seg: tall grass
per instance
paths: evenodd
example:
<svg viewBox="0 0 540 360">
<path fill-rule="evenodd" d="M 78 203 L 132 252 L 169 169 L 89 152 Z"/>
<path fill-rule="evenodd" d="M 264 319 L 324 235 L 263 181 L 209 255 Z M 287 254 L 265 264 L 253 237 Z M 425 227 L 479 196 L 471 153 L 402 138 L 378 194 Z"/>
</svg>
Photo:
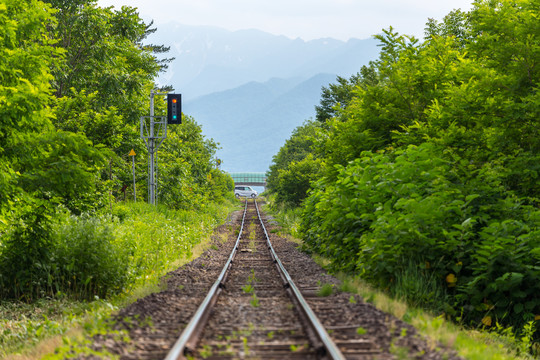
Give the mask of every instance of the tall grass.
<svg viewBox="0 0 540 360">
<path fill-rule="evenodd" d="M 429 309 L 437 313 L 442 313 L 446 311 L 451 307 L 448 304 L 451 300 L 444 287 L 439 284 L 440 280 L 434 273 L 429 271 L 423 266 L 416 263 L 409 259 L 403 261 L 404 267 L 395 274 L 395 282 L 388 284 L 388 291 L 392 297 L 405 301 L 411 306 L 420 308 Z"/>
<path fill-rule="evenodd" d="M 232 203 L 209 205 L 196 211 L 171 210 L 161 206 L 153 206 L 143 203 L 120 203 L 113 206 L 111 213 L 79 216 L 58 215 L 47 222 L 39 223 L 46 217 L 26 216 L 26 220 L 7 230 L 1 230 L 0 256 L 3 266 L 0 270 L 0 278 L 6 281 L 0 285 L 0 359 L 20 351 L 27 354 L 36 343 L 55 343 L 52 349 L 61 343 L 61 339 L 44 340 L 56 335 L 65 335 L 70 329 L 84 324 L 84 328 L 103 330 L 101 320 L 117 306 L 124 304 L 150 289 L 155 290 L 162 276 L 190 258 L 193 252 L 204 246 L 202 242 L 210 236 L 214 227 L 223 222 L 234 207 Z M 18 290 L 27 290 L 43 297 L 15 296 L 3 286 L 21 270 L 21 259 L 15 256 L 33 244 L 29 235 L 35 234 L 44 224 L 47 231 L 43 233 L 43 241 L 38 244 L 47 244 L 44 260 L 33 265 L 30 261 L 25 263 L 29 268 L 22 274 L 28 278 L 29 273 L 34 280 Z M 22 247 L 14 248 L 13 233 L 25 239 Z M 10 285 L 17 286 L 17 281 L 10 281 Z M 35 230 L 27 228 L 35 225 Z M 13 252 L 2 252 L 7 249 Z"/>
<path fill-rule="evenodd" d="M 272 214 L 280 225 L 284 233 L 288 233 L 295 237 L 299 237 L 298 228 L 300 224 L 301 218 L 301 207 L 288 207 L 281 203 L 275 201 L 275 196 L 271 195 L 268 195 L 265 197 L 266 201 L 266 205 L 264 206 L 264 210 Z"/>
<path fill-rule="evenodd" d="M 147 284 L 155 281 L 166 272 L 172 269 L 181 259 L 191 257 L 193 248 L 211 234 L 213 228 L 223 221 L 227 215 L 228 209 L 222 206 L 210 205 L 201 211 L 173 210 L 160 206 L 156 207 L 141 203 L 134 204 L 132 203 L 116 207 L 113 212 L 124 214 L 118 217 L 124 219 L 117 224 L 114 233 L 116 238 L 117 246 L 128 249 L 130 287 Z"/>
<path fill-rule="evenodd" d="M 128 270 L 129 270 L 128 247 L 118 246 L 114 233 L 114 228 L 117 220 L 111 216 L 102 215 L 93 217 L 85 216 L 80 217 L 70 216 L 58 225 L 54 234 L 53 251 L 54 257 L 51 262 L 52 276 L 49 281 L 56 292 L 66 292 L 74 297 L 82 299 L 92 299 L 96 296 L 102 298 L 121 291 L 129 281 Z"/>
<path fill-rule="evenodd" d="M 52 297 L 64 294 L 77 299 L 105 298 L 124 292 L 128 292 L 135 287 L 155 281 L 182 259 L 191 256 L 193 247 L 209 236 L 214 227 L 226 217 L 229 206 L 209 205 L 196 211 L 173 210 L 160 206 L 155 207 L 144 203 L 124 203 L 114 205 L 110 214 L 74 216 L 46 211 L 41 208 L 29 209 L 21 215 L 21 219 L 5 232 L 6 239 L 0 247 L 0 299 L 15 299 L 29 302 L 45 296 Z"/>
</svg>

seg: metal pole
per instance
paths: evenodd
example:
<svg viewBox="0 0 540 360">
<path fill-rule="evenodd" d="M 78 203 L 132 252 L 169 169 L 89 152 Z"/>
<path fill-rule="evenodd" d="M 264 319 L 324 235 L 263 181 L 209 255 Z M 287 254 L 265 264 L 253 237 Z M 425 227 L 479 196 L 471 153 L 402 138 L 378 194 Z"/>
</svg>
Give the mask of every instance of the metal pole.
<svg viewBox="0 0 540 360">
<path fill-rule="evenodd" d="M 135 167 L 135 156 L 132 156 L 133 175 L 133 184 L 134 198 L 134 202 L 136 202 L 136 184 Z"/>
<path fill-rule="evenodd" d="M 140 121 L 140 135 L 147 145 L 149 158 L 148 159 L 148 203 L 156 205 L 157 199 L 157 166 L 156 162 L 157 154 L 157 150 L 166 137 L 167 123 L 164 116 L 158 116 L 160 121 L 155 122 L 154 109 L 154 99 L 155 95 L 167 95 L 167 93 L 157 93 L 151 90 L 150 95 L 150 116 L 141 116 Z M 147 119 L 149 119 L 149 126 L 147 126 Z M 158 124 L 158 128 L 156 129 L 156 124 Z M 155 140 L 159 140 L 157 144 Z"/>
<path fill-rule="evenodd" d="M 149 173 L 149 204 L 155 204 L 155 189 L 154 156 L 155 141 L 154 136 L 154 92 L 155 91 L 151 90 L 150 99 L 150 123 L 149 146 L 149 168 L 150 166 Z"/>
</svg>

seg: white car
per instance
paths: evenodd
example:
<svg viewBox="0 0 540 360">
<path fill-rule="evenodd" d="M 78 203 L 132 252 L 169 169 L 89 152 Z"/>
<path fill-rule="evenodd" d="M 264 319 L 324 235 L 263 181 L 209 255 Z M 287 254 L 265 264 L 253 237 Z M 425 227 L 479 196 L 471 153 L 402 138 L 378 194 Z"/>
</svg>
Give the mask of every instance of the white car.
<svg viewBox="0 0 540 360">
<path fill-rule="evenodd" d="M 234 190 L 236 198 L 243 197 L 249 197 L 254 198 L 258 196 L 258 193 L 249 186 L 242 186 L 238 185 L 240 186 L 235 186 L 235 190 Z"/>
</svg>

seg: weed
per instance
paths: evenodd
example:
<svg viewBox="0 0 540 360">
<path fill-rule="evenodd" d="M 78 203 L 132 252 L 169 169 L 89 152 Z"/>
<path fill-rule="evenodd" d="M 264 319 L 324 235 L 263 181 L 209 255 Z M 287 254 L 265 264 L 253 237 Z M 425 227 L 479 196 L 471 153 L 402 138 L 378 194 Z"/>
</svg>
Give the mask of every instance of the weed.
<svg viewBox="0 0 540 360">
<path fill-rule="evenodd" d="M 395 355 L 396 359 L 401 360 L 408 360 L 412 358 L 410 357 L 409 356 L 409 352 L 407 347 L 397 346 L 393 343 L 391 343 L 390 349 L 390 353 L 394 355 Z"/>
<path fill-rule="evenodd" d="M 242 340 L 243 346 L 244 356 L 249 356 L 249 352 L 250 352 L 246 337 L 243 337 Z"/>
<path fill-rule="evenodd" d="M 251 284 L 252 283 L 260 281 L 255 277 L 255 273 L 254 269 L 251 269 L 251 273 L 249 277 L 248 276 L 248 280 Z"/>
<path fill-rule="evenodd" d="M 255 293 L 253 293 L 252 298 L 250 301 L 251 306 L 255 307 L 255 308 L 260 306 L 258 297 L 257 297 Z"/>
<path fill-rule="evenodd" d="M 400 272 L 396 274 L 396 281 L 392 285 L 390 290 L 392 295 L 397 298 L 405 300 L 411 305 L 417 307 L 433 309 L 437 311 L 445 311 L 444 305 L 449 302 L 448 296 L 445 288 L 440 286 L 439 279 L 434 272 L 420 268 L 415 262 L 408 261 L 405 266 Z"/>
<path fill-rule="evenodd" d="M 250 249 L 252 253 L 255 253 L 257 251 L 256 244 L 254 240 L 251 240 L 248 244 L 248 248 Z"/>
<path fill-rule="evenodd" d="M 200 352 L 201 357 L 204 359 L 208 358 L 208 357 L 212 356 L 213 352 L 211 347 L 208 345 L 204 345 L 202 350 Z"/>
<path fill-rule="evenodd" d="M 356 293 L 356 288 L 353 282 L 351 281 L 342 281 L 341 286 L 340 284 L 339 289 L 341 292 Z"/>
<path fill-rule="evenodd" d="M 332 295 L 334 286 L 335 285 L 326 283 L 322 285 L 317 293 L 317 296 L 322 297 L 326 297 Z"/>
<path fill-rule="evenodd" d="M 356 333 L 359 335 L 365 335 L 367 332 L 367 330 L 362 327 L 358 327 L 356 330 Z"/>
</svg>

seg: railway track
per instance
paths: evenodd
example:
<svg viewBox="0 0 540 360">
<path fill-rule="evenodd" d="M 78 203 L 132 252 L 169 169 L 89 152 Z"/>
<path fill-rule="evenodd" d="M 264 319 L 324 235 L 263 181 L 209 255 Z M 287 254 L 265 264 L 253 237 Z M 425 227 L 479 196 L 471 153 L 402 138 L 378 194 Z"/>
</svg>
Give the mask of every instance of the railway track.
<svg viewBox="0 0 540 360">
<path fill-rule="evenodd" d="M 358 327 L 351 326 L 333 327 L 329 330 L 337 336 L 338 345 L 317 317 L 283 265 L 272 245 L 255 200 L 246 201 L 243 216 L 235 245 L 223 269 L 195 314 L 167 356 L 166 360 L 183 359 L 187 357 L 212 359 L 245 358 L 328 359 L 362 359 L 379 352 L 377 347 L 368 341 L 355 339 L 354 333 Z M 313 289 L 308 289 L 308 294 L 313 295 Z"/>
<path fill-rule="evenodd" d="M 164 277 L 162 290 L 141 298 L 118 312 L 112 319 L 110 332 L 94 335 L 90 340 L 92 353 L 88 355 L 80 354 L 76 359 L 85 360 L 107 358 L 112 354 L 122 360 L 189 359 L 355 359 L 359 360 L 409 358 L 428 360 L 456 360 L 460 358 L 440 346 L 421 337 L 411 325 L 377 309 L 357 295 L 339 290 L 340 282 L 327 273 L 306 254 L 297 250 L 295 244 L 273 232 L 279 228 L 259 216 L 257 205 L 250 199 L 243 213 L 236 211 L 226 223 L 216 228 L 209 248 L 198 257 Z M 310 324 L 309 311 L 317 315 L 319 331 Z M 277 267 L 281 263 L 291 275 L 281 274 Z M 308 304 L 312 311 L 297 308 L 300 302 Z M 302 294 L 303 300 L 293 300 L 296 292 Z M 279 256 L 279 260 L 270 253 L 270 246 Z M 205 310 L 200 306 L 205 303 L 212 306 Z M 332 291 L 321 296 L 325 287 Z M 219 296 L 208 296 L 211 289 Z M 333 343 L 328 349 L 326 341 Z M 268 237 L 272 242 L 271 246 L 267 242 Z M 294 286 L 289 280 L 294 278 Z"/>
</svg>

